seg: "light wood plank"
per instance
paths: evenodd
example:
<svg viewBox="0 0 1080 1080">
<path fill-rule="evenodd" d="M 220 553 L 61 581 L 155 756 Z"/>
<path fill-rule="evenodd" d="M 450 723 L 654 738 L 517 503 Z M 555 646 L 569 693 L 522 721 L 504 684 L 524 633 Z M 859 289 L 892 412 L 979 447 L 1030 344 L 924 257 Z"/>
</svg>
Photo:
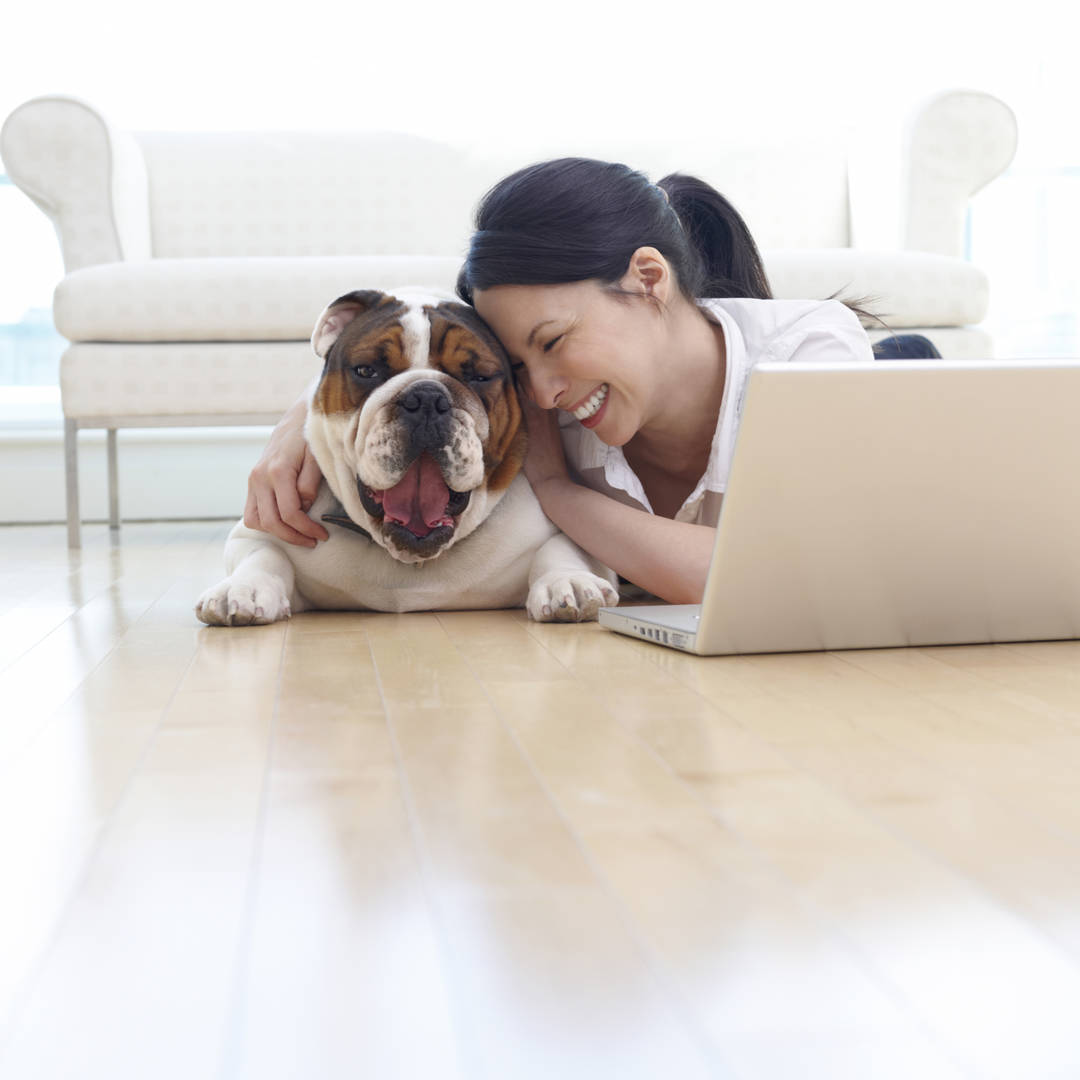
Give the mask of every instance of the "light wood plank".
<svg viewBox="0 0 1080 1080">
<path fill-rule="evenodd" d="M 1080 1046 L 1071 1033 L 1072 1002 L 1080 999 L 1080 973 L 1074 961 L 1037 927 L 964 876 L 956 865 L 942 864 L 939 853 L 890 838 L 890 831 L 872 817 L 854 815 L 834 772 L 830 786 L 810 777 L 793 787 L 760 777 L 733 798 L 726 790 L 726 817 L 757 844 L 812 901 L 837 921 L 856 948 L 960 1058 L 986 1073 L 1054 1075 L 1080 1069 Z M 791 656 L 741 658 L 694 664 L 688 657 L 666 657 L 663 665 L 703 693 L 746 729 L 766 739 L 795 764 L 806 746 L 848 757 L 845 775 L 860 769 L 849 757 L 873 737 L 857 718 L 915 722 L 936 709 L 917 695 L 866 677 L 837 657 L 823 653 Z M 759 676 L 769 698 L 756 694 L 744 702 L 732 697 L 728 669 L 738 666 L 744 675 Z M 984 860 L 996 859 L 996 835 L 981 835 Z M 1014 974 L 1008 981 L 994 975 L 1005 966 Z"/>
<path fill-rule="evenodd" d="M 596 1076 L 652 1077 L 665 1070 L 681 1076 L 728 1075 L 639 948 L 632 931 L 497 716 L 480 684 L 434 616 L 396 619 L 392 633 L 371 638 L 380 675 L 392 732 L 400 757 L 418 848 L 443 934 L 469 1074 L 487 1077 Z M 441 675 L 440 686 L 464 685 L 447 677 L 451 670 L 468 679 L 470 703 L 454 708 L 433 704 L 429 683 L 413 692 L 402 678 L 402 657 L 421 658 Z M 515 670 L 531 679 L 566 678 L 561 666 L 537 653 L 535 666 L 518 661 Z M 495 624 L 504 628 L 512 621 L 499 612 Z"/>
<path fill-rule="evenodd" d="M 213 1075 L 225 1038 L 235 961 L 246 911 L 247 892 L 267 756 L 268 727 L 252 723 L 213 724 L 158 728 L 142 755 L 69 898 L 53 940 L 23 992 L 2 1062 L 12 1075 L 59 1077 L 79 1075 L 93 1062 L 93 1074 L 121 1077 Z M 223 678 L 222 653 L 229 655 L 233 678 L 252 680 L 251 667 L 276 681 L 277 661 L 267 657 L 265 644 L 276 638 L 278 656 L 286 627 L 270 627 L 257 648 L 244 651 L 241 639 L 203 637 L 198 653 L 178 683 L 177 696 Z"/>
<path fill-rule="evenodd" d="M 898 1008 L 891 991 L 838 934 L 805 905 L 792 900 L 790 885 L 739 831 L 719 819 L 624 719 L 623 710 L 642 718 L 656 717 L 654 699 L 630 693 L 630 684 L 641 686 L 639 657 L 632 664 L 611 639 L 594 635 L 567 646 L 556 629 L 538 628 L 531 634 L 552 643 L 584 675 L 581 681 L 522 698 L 496 674 L 488 687 L 504 716 L 589 853 L 632 916 L 649 946 L 736 1075 L 837 1077 L 878 1076 L 960 1076 L 964 1072 L 904 1007 Z M 724 775 L 731 786 L 768 775 L 782 792 L 801 778 L 762 745 L 728 737 L 722 749 L 737 750 Z M 716 713 L 706 703 L 683 698 L 681 714 L 692 722 Z M 597 670 L 609 671 L 618 705 L 606 705 L 607 686 L 592 679 Z M 453 633 L 465 651 L 473 648 L 466 626 L 456 625 Z"/>
<path fill-rule="evenodd" d="M 461 1077 L 452 1003 L 443 974 L 440 942 L 413 844 L 397 764 L 381 703 L 366 634 L 354 620 L 333 619 L 342 632 L 318 632 L 310 620 L 289 626 L 257 877 L 223 1073 L 232 1077 L 348 1076 L 362 1061 L 365 1074 L 382 1077 Z M 337 674 L 326 683 L 317 677 L 330 671 Z"/>
</svg>

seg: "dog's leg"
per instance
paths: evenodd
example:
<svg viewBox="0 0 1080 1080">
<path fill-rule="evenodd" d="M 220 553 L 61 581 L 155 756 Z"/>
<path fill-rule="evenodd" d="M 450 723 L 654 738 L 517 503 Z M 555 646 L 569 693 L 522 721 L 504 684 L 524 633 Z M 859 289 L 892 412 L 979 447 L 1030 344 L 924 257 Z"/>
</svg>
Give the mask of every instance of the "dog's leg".
<svg viewBox="0 0 1080 1080">
<path fill-rule="evenodd" d="M 547 540 L 536 553 L 529 574 L 529 590 L 526 606 L 528 614 L 536 621 L 565 621 L 574 622 L 596 620 L 600 606 L 614 606 L 619 602 L 613 573 L 590 558 L 565 535 L 560 533 Z"/>
<path fill-rule="evenodd" d="M 285 553 L 277 545 L 239 526 L 228 539 L 225 556 L 226 567 L 231 569 L 231 575 L 205 592 L 197 602 L 195 612 L 198 618 L 209 625 L 234 626 L 271 623 L 289 617 L 293 611 L 290 599 L 293 592 L 295 576 L 294 566 Z M 237 535 L 241 530 L 249 535 Z"/>
</svg>

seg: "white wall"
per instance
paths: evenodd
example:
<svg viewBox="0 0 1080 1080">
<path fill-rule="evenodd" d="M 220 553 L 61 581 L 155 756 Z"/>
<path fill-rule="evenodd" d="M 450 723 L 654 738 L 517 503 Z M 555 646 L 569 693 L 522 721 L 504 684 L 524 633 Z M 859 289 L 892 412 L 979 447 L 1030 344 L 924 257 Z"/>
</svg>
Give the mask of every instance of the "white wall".
<svg viewBox="0 0 1080 1080">
<path fill-rule="evenodd" d="M 808 130 L 887 124 L 912 101 L 943 86 L 972 85 L 1000 94 L 1024 112 L 1026 153 L 1079 156 L 1080 130 L 1063 122 L 1080 86 L 1060 0 L 1038 0 L 996 12 L 982 1 L 914 0 L 885 5 L 856 0 L 757 2 L 542 0 L 524 4 L 498 0 L 338 3 L 320 0 L 286 6 L 250 0 L 189 0 L 166 8 L 139 0 L 64 1 L 35 5 L 22 0 L 14 16 L 4 15 L 5 56 L 0 71 L 0 116 L 29 95 L 55 90 L 88 96 L 126 126 L 138 129 L 395 128 L 436 136 L 513 140 L 517 131 L 549 135 L 603 130 L 622 136 L 643 129 L 718 138 L 792 124 Z"/>
<path fill-rule="evenodd" d="M 247 488 L 247 477 L 268 438 L 270 428 L 242 428 L 172 429 L 135 429 L 118 431 L 118 485 L 121 519 L 128 520 L 241 517 Z M 66 520 L 62 428 L 0 432 L 0 524 L 27 522 L 58 522 Z M 108 512 L 105 432 L 93 429 L 80 433 L 79 478 L 81 517 L 87 521 L 107 521 Z"/>
</svg>

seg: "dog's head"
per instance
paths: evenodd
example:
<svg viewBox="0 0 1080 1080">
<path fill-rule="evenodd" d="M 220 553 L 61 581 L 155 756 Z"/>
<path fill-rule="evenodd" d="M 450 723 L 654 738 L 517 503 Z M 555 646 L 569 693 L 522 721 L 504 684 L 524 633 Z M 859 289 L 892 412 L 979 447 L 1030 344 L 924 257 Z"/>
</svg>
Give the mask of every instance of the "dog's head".
<svg viewBox="0 0 1080 1080">
<path fill-rule="evenodd" d="M 313 349 L 325 364 L 308 413 L 307 436 L 323 475 L 350 518 L 399 561 L 420 562 L 436 557 L 473 530 L 487 517 L 520 469 L 527 439 L 508 359 L 500 343 L 470 307 L 427 294 L 404 289 L 395 294 L 372 291 L 355 291 L 332 302 L 318 319 L 312 338 Z"/>
</svg>

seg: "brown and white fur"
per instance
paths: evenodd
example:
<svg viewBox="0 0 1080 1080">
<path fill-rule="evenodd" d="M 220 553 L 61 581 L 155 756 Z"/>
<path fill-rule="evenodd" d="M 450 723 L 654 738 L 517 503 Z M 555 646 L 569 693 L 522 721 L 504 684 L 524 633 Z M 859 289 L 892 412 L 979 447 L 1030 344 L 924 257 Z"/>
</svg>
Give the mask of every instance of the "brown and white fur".
<svg viewBox="0 0 1080 1080">
<path fill-rule="evenodd" d="M 212 626 L 270 623 L 308 609 L 400 611 L 524 606 L 536 621 L 594 620 L 601 605 L 618 603 L 612 573 L 587 557 L 545 517 L 521 469 L 526 447 L 526 431 L 507 356 L 496 338 L 469 307 L 429 293 L 403 289 L 395 294 L 355 291 L 332 302 L 318 320 L 311 342 L 325 367 L 311 394 L 306 436 L 325 479 L 309 515 L 327 522 L 331 538 L 311 548 L 292 545 L 238 523 L 227 538 L 225 559 L 228 577 L 202 595 L 196 606 L 197 617 Z"/>
</svg>

